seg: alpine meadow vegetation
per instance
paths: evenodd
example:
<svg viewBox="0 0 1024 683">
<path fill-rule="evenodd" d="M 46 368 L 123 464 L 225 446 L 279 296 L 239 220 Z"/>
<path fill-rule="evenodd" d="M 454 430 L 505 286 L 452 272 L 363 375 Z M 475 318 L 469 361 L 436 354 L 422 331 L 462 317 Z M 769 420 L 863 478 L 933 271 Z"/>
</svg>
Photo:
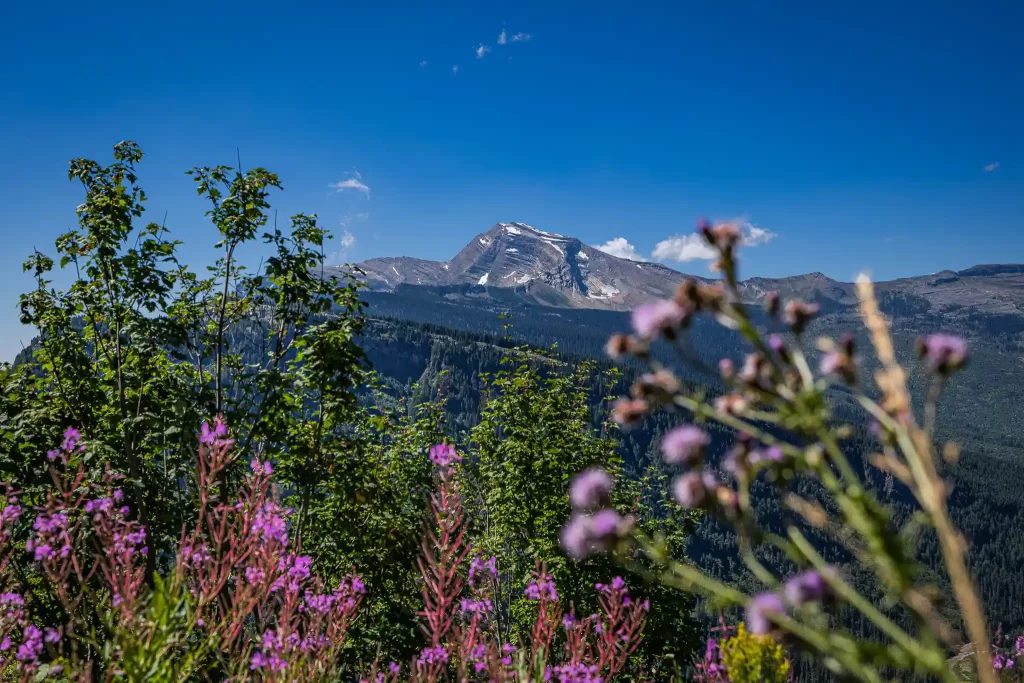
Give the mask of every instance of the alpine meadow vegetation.
<svg viewBox="0 0 1024 683">
<path fill-rule="evenodd" d="M 327 269 L 324 247 L 333 238 L 313 214 L 296 214 L 281 228 L 271 202 L 284 183 L 263 167 L 199 166 L 187 174 L 207 206 L 214 259 L 203 274 L 189 269 L 165 223 L 146 222 L 140 146 L 122 141 L 109 164 L 75 158 L 68 177 L 85 191 L 74 228 L 57 238 L 54 258 L 37 251 L 23 265 L 36 286 L 21 297 L 20 317 L 38 336 L 17 364 L 0 368 L 0 670 L 5 680 L 114 681 L 545 681 L 608 683 L 613 680 L 790 681 L 802 662 L 841 680 L 1018 680 L 1024 641 L 990 629 L 966 556 L 966 543 L 950 516 L 944 466 L 959 454 L 953 443 L 936 443 L 937 405 L 950 378 L 967 365 L 971 352 L 960 338 L 936 333 L 921 340 L 918 352 L 933 381 L 924 406 L 915 406 L 869 280 L 857 289 L 874 359 L 861 358 L 854 338 L 807 340 L 816 304 L 767 297 L 765 316 L 784 331 L 765 334 L 738 294 L 737 227 L 703 224 L 698 232 L 718 254 L 719 282 L 683 281 L 675 296 L 634 310 L 631 334 L 612 337 L 606 350 L 622 369 L 504 341 L 497 365 L 466 380 L 477 392 L 468 398 L 438 358 L 430 386 L 400 386 L 373 371 L 364 344 L 370 320 L 358 268 Z M 695 529 L 710 519 L 730 530 L 746 575 L 741 582 L 724 581 L 690 559 Z M 697 317 L 707 317 L 743 339 L 750 351 L 740 368 L 727 358 L 710 368 L 684 339 Z M 869 467 L 883 471 L 912 497 L 917 510 L 903 528 L 865 479 Z M 940 548 L 949 601 L 906 540 L 908 526 L 932 528 Z M 836 390 L 851 396 L 872 424 L 875 447 L 853 453 L 852 427 L 831 410 Z M 646 420 L 659 426 L 658 459 L 625 458 L 632 432 Z M 239 256 L 259 241 L 268 255 L 255 270 Z M 872 577 L 876 591 L 868 596 L 848 572 L 854 564 Z M 770 497 L 786 512 L 780 523 L 757 514 Z M 716 397 L 691 372 L 711 376 L 729 389 Z M 640 374 L 627 397 L 614 399 L 625 378 Z M 452 417 L 455 402 L 471 406 L 472 419 Z M 666 357 L 691 365 L 686 374 L 672 372 Z M 731 443 L 724 458 L 711 457 L 723 438 Z"/>
</svg>

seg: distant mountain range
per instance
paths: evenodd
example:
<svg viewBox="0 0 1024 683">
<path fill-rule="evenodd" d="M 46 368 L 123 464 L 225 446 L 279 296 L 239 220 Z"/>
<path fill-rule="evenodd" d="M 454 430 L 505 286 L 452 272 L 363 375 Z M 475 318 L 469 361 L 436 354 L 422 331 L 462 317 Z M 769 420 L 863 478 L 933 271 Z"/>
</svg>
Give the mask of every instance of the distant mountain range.
<svg viewBox="0 0 1024 683">
<path fill-rule="evenodd" d="M 408 257 L 375 258 L 359 263 L 372 290 L 390 292 L 420 287 L 438 290 L 448 298 L 481 298 L 566 308 L 628 310 L 651 298 L 670 296 L 679 282 L 688 275 L 658 263 L 632 261 L 607 254 L 572 237 L 544 231 L 523 223 L 500 223 L 473 238 L 451 261 L 440 262 Z M 905 306 L 930 313 L 977 313 L 1024 316 L 1024 264 L 994 264 L 876 283 L 880 294 Z M 856 301 L 854 286 L 817 273 L 780 278 L 752 278 L 742 282 L 743 297 L 755 303 L 768 292 L 847 307 Z"/>
</svg>

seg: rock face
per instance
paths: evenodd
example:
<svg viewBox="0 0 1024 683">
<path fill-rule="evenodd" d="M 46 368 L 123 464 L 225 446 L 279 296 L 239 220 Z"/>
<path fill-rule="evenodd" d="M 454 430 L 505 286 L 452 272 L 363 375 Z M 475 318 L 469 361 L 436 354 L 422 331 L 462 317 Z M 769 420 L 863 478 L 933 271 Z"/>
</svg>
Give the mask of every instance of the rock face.
<svg viewBox="0 0 1024 683">
<path fill-rule="evenodd" d="M 547 232 L 523 223 L 499 223 L 475 237 L 450 261 L 438 262 L 408 257 L 374 258 L 358 264 L 373 289 L 390 292 L 405 286 L 433 287 L 471 297 L 482 296 L 559 307 L 628 310 L 649 299 L 669 296 L 687 275 L 658 263 L 633 261 L 609 255 L 570 236 Z M 914 304 L 938 311 L 959 307 L 983 313 L 1024 315 L 1024 265 L 993 264 L 976 266 L 959 272 L 947 271 L 876 284 L 879 294 L 912 299 Z M 840 282 L 817 273 L 775 279 L 753 278 L 741 282 L 741 294 L 746 301 L 759 302 L 769 290 L 788 298 L 798 298 L 846 306 L 857 303 L 854 285 Z"/>
</svg>

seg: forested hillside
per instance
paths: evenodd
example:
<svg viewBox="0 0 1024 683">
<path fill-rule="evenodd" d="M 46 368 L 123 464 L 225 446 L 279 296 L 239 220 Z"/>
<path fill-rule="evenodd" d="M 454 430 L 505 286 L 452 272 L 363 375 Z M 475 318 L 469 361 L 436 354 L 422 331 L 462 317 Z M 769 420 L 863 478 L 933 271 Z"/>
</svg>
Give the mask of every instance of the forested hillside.
<svg viewBox="0 0 1024 683">
<path fill-rule="evenodd" d="M 970 540 L 972 564 L 992 621 L 1012 631 L 1024 627 L 1024 587 L 1019 580 L 1019 567 L 1024 565 L 1024 545 L 1013 540 L 1024 538 L 1024 441 L 1017 430 L 1023 422 L 1021 375 L 1019 331 L 987 316 L 977 316 L 984 324 L 971 336 L 978 341 L 970 368 L 957 377 L 940 412 L 940 437 L 958 441 L 963 448 L 958 463 L 946 467 L 955 486 L 950 505 L 954 519 Z M 371 319 L 363 344 L 373 365 L 396 391 L 411 397 L 446 396 L 451 427 L 461 434 L 476 422 L 482 384 L 480 374 L 497 372 L 510 348 L 523 341 L 541 348 L 557 343 L 557 357 L 570 366 L 584 358 L 602 358 L 608 335 L 629 325 L 626 315 L 610 312 L 519 307 L 510 318 L 499 318 L 497 311 L 432 301 L 427 307 L 418 299 L 385 294 L 367 294 Z M 745 573 L 736 555 L 734 537 L 716 522 L 705 520 L 688 546 L 689 555 L 720 576 L 743 581 Z M 642 429 L 622 434 L 621 453 L 634 474 L 659 461 L 655 449 L 659 433 L 674 422 L 661 415 Z M 904 357 L 911 358 L 914 337 L 944 323 L 936 316 L 916 316 L 898 301 L 887 304 Z M 733 334 L 698 320 L 692 331 L 695 346 L 704 357 L 719 354 L 740 356 L 740 343 Z M 915 508 L 900 485 L 870 466 L 863 471 L 882 498 L 895 509 L 897 523 L 906 523 Z M 838 335 L 843 325 L 857 326 L 852 311 L 840 310 L 815 322 L 809 334 Z M 925 534 L 911 541 L 923 562 L 937 568 L 941 559 L 933 536 Z M 863 421 L 854 423 L 856 433 L 849 443 L 849 452 L 871 451 L 874 440 Z M 726 453 L 733 436 L 721 431 L 711 444 L 712 462 Z M 849 396 L 839 388 L 831 395 L 839 415 L 854 415 Z M 626 366 L 617 391 L 624 394 L 640 370 Z M 761 510 L 767 523 L 780 522 L 783 513 L 773 505 Z M 689 379 L 720 391 L 719 380 L 695 373 Z M 595 422 L 600 414 L 600 395 L 595 395 Z M 916 376 L 918 391 L 924 391 L 924 378 Z M 833 558 L 844 557 L 839 548 L 832 548 Z"/>
</svg>

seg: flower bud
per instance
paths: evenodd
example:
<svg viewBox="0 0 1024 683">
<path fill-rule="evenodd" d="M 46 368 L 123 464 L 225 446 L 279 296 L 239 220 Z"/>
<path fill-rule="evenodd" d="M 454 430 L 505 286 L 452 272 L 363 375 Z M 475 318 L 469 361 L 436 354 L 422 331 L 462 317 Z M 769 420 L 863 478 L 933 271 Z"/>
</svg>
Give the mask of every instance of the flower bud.
<svg viewBox="0 0 1024 683">
<path fill-rule="evenodd" d="M 786 303 L 784 311 L 784 319 L 791 328 L 794 334 L 799 335 L 803 332 L 810 320 L 817 316 L 820 311 L 819 304 L 807 303 L 797 300 L 791 300 Z"/>
<path fill-rule="evenodd" d="M 649 408 L 648 402 L 640 399 L 635 399 L 619 398 L 613 406 L 613 419 L 622 429 L 628 429 L 637 426 L 642 420 Z"/>
</svg>

